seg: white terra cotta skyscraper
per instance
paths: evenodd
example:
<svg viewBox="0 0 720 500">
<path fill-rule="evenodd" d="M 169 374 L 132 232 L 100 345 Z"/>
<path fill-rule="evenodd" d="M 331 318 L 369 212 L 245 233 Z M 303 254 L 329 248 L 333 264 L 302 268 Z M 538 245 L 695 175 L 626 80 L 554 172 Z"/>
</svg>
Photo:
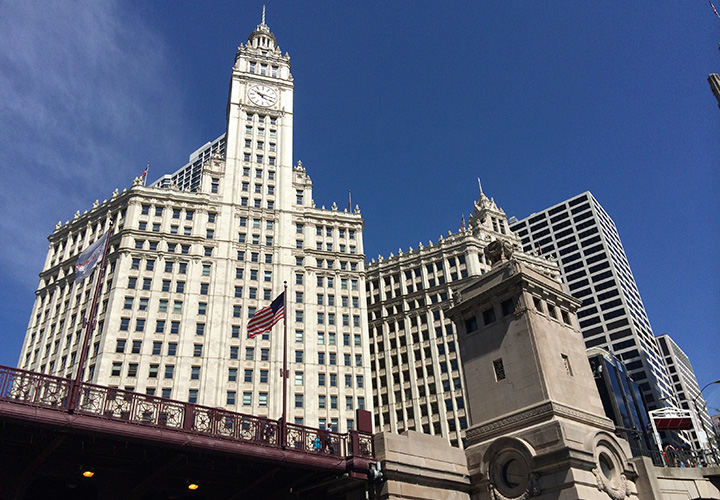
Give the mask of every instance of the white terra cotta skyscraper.
<svg viewBox="0 0 720 500">
<path fill-rule="evenodd" d="M 194 152 L 187 165 L 147 187 L 138 179 L 130 189 L 121 191 L 64 224 L 59 223 L 49 238 L 49 246 L 18 366 L 59 376 L 73 376 L 77 363 L 83 319 L 89 309 L 97 269 L 90 278 L 75 284 L 74 266 L 79 253 L 106 232 L 110 219 L 115 221 L 95 332 L 91 341 L 84 379 L 96 383 L 279 419 L 282 402 L 282 323 L 261 338 L 247 339 L 247 319 L 283 291 L 283 282 L 288 282 L 287 318 L 289 370 L 288 421 L 313 426 L 330 424 L 341 432 L 355 426 L 355 410 L 369 405 L 371 399 L 361 215 L 358 209 L 316 208 L 312 196 L 312 182 L 300 162 L 293 166 L 293 83 L 288 54 L 282 54 L 264 18 L 236 53 L 228 100 L 226 133 Z"/>
</svg>

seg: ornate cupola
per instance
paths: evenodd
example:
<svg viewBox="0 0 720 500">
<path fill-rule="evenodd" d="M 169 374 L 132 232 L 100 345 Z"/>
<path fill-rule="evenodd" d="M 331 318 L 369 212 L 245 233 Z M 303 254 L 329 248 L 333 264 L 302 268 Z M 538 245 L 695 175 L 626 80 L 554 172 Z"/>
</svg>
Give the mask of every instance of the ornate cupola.
<svg viewBox="0 0 720 500">
<path fill-rule="evenodd" d="M 474 203 L 474 210 L 468 221 L 468 228 L 473 231 L 476 235 L 481 235 L 485 237 L 490 236 L 490 240 L 498 239 L 508 241 L 514 246 L 520 247 L 520 239 L 510 231 L 507 221 L 507 217 L 502 208 L 498 207 L 493 198 L 489 198 L 483 191 L 479 178 L 478 181 L 480 193 L 479 199 Z"/>
<path fill-rule="evenodd" d="M 248 39 L 248 45 L 256 49 L 272 51 L 275 51 L 276 41 L 275 37 L 271 32 L 269 28 L 265 23 L 265 5 L 263 8 L 261 24 L 257 25 L 256 29 L 251 33 Z"/>
</svg>

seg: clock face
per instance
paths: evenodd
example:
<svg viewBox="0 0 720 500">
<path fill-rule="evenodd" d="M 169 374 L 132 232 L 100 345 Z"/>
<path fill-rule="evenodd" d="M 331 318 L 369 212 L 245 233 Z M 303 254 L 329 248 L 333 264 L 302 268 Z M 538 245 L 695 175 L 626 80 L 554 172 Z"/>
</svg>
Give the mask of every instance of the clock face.
<svg viewBox="0 0 720 500">
<path fill-rule="evenodd" d="M 250 101 L 259 106 L 271 106 L 277 102 L 278 95 L 275 89 L 262 85 L 255 85 L 249 88 L 248 95 Z"/>
</svg>

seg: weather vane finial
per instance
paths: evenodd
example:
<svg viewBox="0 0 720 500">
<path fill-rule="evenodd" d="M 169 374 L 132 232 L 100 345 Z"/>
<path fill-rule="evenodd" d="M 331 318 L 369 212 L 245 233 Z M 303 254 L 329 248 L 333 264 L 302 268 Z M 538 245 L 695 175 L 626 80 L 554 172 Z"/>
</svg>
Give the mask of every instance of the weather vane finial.
<svg viewBox="0 0 720 500">
<path fill-rule="evenodd" d="M 265 25 L 265 5 L 263 5 L 262 14 L 262 19 L 261 24 Z"/>
</svg>

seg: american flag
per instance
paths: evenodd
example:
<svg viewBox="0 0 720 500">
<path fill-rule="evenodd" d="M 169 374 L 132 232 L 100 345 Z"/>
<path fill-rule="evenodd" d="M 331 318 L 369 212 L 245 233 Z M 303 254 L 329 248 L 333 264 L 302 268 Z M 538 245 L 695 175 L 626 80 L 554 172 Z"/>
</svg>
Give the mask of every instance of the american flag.
<svg viewBox="0 0 720 500">
<path fill-rule="evenodd" d="M 100 260 L 101 262 L 111 231 L 107 231 L 104 235 L 80 254 L 76 262 L 76 273 L 75 282 L 84 280 L 93 270 Z"/>
<path fill-rule="evenodd" d="M 146 183 L 146 179 L 148 172 L 150 162 L 148 161 L 145 169 L 140 176 L 140 178 L 143 182 L 144 185 Z"/>
<path fill-rule="evenodd" d="M 277 322 L 284 318 L 284 301 L 285 297 L 283 292 L 268 306 L 256 312 L 252 319 L 248 323 L 248 337 L 253 338 L 256 336 L 270 331 Z"/>
</svg>

